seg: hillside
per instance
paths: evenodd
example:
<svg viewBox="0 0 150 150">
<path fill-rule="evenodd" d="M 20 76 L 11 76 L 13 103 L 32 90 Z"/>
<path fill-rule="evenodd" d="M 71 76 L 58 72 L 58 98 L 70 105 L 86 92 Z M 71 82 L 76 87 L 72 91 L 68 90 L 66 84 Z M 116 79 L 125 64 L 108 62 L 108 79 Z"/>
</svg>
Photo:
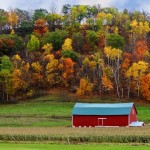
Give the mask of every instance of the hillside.
<svg viewBox="0 0 150 150">
<path fill-rule="evenodd" d="M 43 9 L 36 9 L 31 15 L 30 12 L 18 9 L 8 11 L 0 10 L 1 19 L 0 30 L 0 97 L 1 103 L 7 103 L 21 101 L 44 94 L 47 90 L 55 88 L 67 89 L 73 92 L 75 97 L 87 97 L 91 95 L 106 99 L 110 97 L 117 100 L 124 99 L 133 101 L 134 100 L 143 100 L 150 101 L 150 54 L 150 24 L 149 15 L 143 12 L 137 11 L 130 12 L 126 9 L 121 12 L 116 8 L 112 7 L 108 7 L 104 8 L 97 6 L 78 5 L 76 6 L 64 5 L 61 14 L 53 13 Z"/>
</svg>

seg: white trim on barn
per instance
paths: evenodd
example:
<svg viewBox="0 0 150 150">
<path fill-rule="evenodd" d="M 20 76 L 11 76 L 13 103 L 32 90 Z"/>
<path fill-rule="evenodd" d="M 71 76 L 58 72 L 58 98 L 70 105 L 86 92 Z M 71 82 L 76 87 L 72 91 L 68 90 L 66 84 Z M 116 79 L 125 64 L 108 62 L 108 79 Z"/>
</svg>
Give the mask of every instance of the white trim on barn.
<svg viewBox="0 0 150 150">
<path fill-rule="evenodd" d="M 103 126 L 104 120 L 108 118 L 98 118 L 98 126 Z M 99 124 L 99 120 L 102 120 L 102 125 Z"/>
</svg>

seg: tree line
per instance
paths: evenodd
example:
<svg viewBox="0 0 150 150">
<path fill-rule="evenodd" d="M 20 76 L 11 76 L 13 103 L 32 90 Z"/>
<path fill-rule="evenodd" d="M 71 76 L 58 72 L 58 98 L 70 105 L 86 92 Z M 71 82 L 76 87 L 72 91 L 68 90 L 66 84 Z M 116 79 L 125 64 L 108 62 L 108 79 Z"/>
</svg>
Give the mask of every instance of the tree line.
<svg viewBox="0 0 150 150">
<path fill-rule="evenodd" d="M 110 7 L 103 8 L 98 5 L 96 6 L 79 5 L 71 6 L 67 4 L 63 6 L 61 15 L 54 11 L 50 12 L 44 9 L 37 9 L 32 12 L 18 9 L 10 10 L 11 11 L 0 10 L 0 86 L 0 98 L 2 102 L 5 102 L 13 100 L 24 99 L 31 97 L 39 93 L 39 91 L 55 87 L 64 87 L 69 89 L 73 86 L 75 93 L 79 96 L 97 94 L 102 96 L 109 95 L 120 98 L 132 98 L 150 100 L 150 45 L 150 35 L 149 16 L 147 13 L 138 11 L 130 12 L 126 9 L 119 13 L 118 8 Z"/>
</svg>

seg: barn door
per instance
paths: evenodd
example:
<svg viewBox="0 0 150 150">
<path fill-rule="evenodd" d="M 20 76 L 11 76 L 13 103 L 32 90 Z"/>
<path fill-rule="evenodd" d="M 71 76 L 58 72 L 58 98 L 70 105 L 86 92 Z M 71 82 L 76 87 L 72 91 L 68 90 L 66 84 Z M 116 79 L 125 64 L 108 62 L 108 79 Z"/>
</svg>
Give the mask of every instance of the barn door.
<svg viewBox="0 0 150 150">
<path fill-rule="evenodd" d="M 98 118 L 98 126 L 104 126 L 104 122 L 106 118 Z"/>
</svg>

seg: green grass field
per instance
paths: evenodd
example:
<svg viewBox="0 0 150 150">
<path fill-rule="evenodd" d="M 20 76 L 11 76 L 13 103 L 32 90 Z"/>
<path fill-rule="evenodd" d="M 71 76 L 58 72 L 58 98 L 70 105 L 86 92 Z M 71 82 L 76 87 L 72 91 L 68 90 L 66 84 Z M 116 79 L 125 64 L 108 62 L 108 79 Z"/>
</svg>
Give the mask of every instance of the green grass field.
<svg viewBox="0 0 150 150">
<path fill-rule="evenodd" d="M 137 108 L 138 115 L 137 113 L 138 119 L 140 121 L 144 121 L 145 123 L 149 123 L 150 121 L 150 106 L 143 106 L 137 105 L 136 109 Z"/>
<path fill-rule="evenodd" d="M 30 100 L 21 102 L 17 104 L 8 104 L 0 105 L 0 127 L 46 127 L 71 126 L 71 113 L 75 102 L 66 102 L 64 97 L 53 95 L 46 95 Z M 146 123 L 150 122 L 150 106 L 145 106 L 137 105 L 138 117 L 139 121 L 143 121 Z"/>
<path fill-rule="evenodd" d="M 41 127 L 62 126 L 71 126 L 71 112 L 74 105 L 74 103 L 72 102 L 61 102 L 59 97 L 50 95 L 49 96 L 45 96 L 34 99 L 16 104 L 10 104 L 0 105 L 0 127 L 26 127 L 30 126 L 31 127 Z"/>
<path fill-rule="evenodd" d="M 94 150 L 92 149 L 97 150 L 123 150 L 127 149 L 128 150 L 149 150 L 149 146 L 147 145 L 125 145 L 115 144 L 117 145 L 113 144 L 100 144 L 102 145 L 94 144 L 89 144 L 91 145 L 87 144 L 73 145 L 55 144 L 13 144 L 7 143 L 5 144 L 1 143 L 0 146 L 0 150 L 59 150 L 57 149 L 66 150 Z"/>
<path fill-rule="evenodd" d="M 128 128 L 124 127 L 120 128 L 71 128 L 71 113 L 75 103 L 75 101 L 67 97 L 54 94 L 50 94 L 44 96 L 20 102 L 16 104 L 0 104 L 0 131 L 1 141 L 10 141 L 13 143 L 0 143 L 0 150 L 35 150 L 33 149 L 40 150 L 46 150 L 53 149 L 53 150 L 61 148 L 63 150 L 71 149 L 72 150 L 85 150 L 83 149 L 89 150 L 93 149 L 98 150 L 96 149 L 107 150 L 120 150 L 124 149 L 133 150 L 141 150 L 139 149 L 149 150 L 149 146 L 140 145 L 136 146 L 128 145 L 115 145 L 111 144 L 107 145 L 101 144 L 103 145 L 93 144 L 93 140 L 89 142 L 89 145 L 85 145 L 86 140 L 81 142 L 79 138 L 86 137 L 94 138 L 98 137 L 103 136 L 108 138 L 112 136 L 116 137 L 119 136 L 116 143 L 122 143 L 123 135 L 128 136 L 128 139 L 136 137 L 140 137 L 149 141 L 150 131 L 150 105 L 142 104 L 137 103 L 138 119 L 139 121 L 143 121 L 147 124 L 142 128 Z M 59 144 L 33 144 L 32 143 L 37 142 L 40 142 L 36 139 L 43 136 L 49 136 L 55 139 L 56 136 L 56 140 L 42 140 L 46 142 L 58 142 Z M 75 137 L 76 142 L 69 140 L 69 144 L 81 143 L 77 145 L 66 145 L 61 143 L 68 143 L 68 137 Z M 102 100 L 100 99 L 85 99 L 85 102 L 90 102 L 93 100 L 93 102 L 102 102 Z M 25 141 L 32 142 L 29 144 L 15 144 L 16 141 L 21 142 Z M 107 140 L 103 142 L 109 142 L 110 144 L 111 140 Z M 30 141 L 30 134 L 32 139 Z M 99 142 L 94 141 L 98 144 Z M 147 141 L 143 143 L 148 143 Z M 82 102 L 84 101 L 82 98 Z M 117 141 L 120 140 L 120 142 Z"/>
</svg>

